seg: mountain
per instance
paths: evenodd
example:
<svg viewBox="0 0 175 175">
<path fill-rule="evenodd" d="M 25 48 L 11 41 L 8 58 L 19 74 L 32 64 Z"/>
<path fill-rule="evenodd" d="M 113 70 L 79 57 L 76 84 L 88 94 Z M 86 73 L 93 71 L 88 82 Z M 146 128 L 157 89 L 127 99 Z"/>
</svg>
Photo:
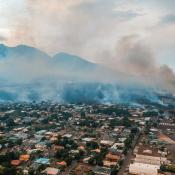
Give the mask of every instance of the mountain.
<svg viewBox="0 0 175 175">
<path fill-rule="evenodd" d="M 36 59 L 40 58 L 45 59 L 49 59 L 50 57 L 50 56 L 36 48 L 25 45 L 19 45 L 15 47 L 9 47 L 3 44 L 0 44 L 0 59 L 18 58 L 32 59 Z"/>
<path fill-rule="evenodd" d="M 127 75 L 110 69 L 104 66 L 90 62 L 78 56 L 65 53 L 59 53 L 52 57 L 36 48 L 25 45 L 19 45 L 15 47 L 10 47 L 0 44 L 0 101 L 30 101 L 34 100 L 38 101 L 45 100 L 51 100 L 63 103 L 77 103 L 75 102 L 84 103 L 107 103 L 132 102 L 142 98 L 148 98 L 151 100 L 157 100 L 157 98 L 149 87 L 147 87 L 140 82 L 135 80 L 131 75 Z M 143 96 L 147 93 L 147 97 Z"/>
<path fill-rule="evenodd" d="M 84 75 L 86 75 L 90 74 L 90 72 L 96 71 L 98 67 L 99 66 L 94 63 L 92 63 L 78 56 L 73 55 L 65 53 L 59 53 L 54 56 L 53 57 L 51 60 L 52 67 L 54 67 L 64 72 L 65 71 L 71 75 L 73 74 L 77 74 L 76 75 L 84 73 Z"/>
<path fill-rule="evenodd" d="M 3 69 L 9 73 L 10 73 L 9 77 L 12 77 L 11 79 L 17 79 L 13 78 L 17 71 L 19 75 L 22 76 L 27 74 L 27 78 L 23 77 L 26 81 L 30 75 L 33 75 L 32 78 L 35 77 L 35 79 L 47 79 L 48 77 L 52 79 L 63 79 L 71 81 L 71 80 L 86 81 L 95 81 L 105 79 L 109 81 L 114 74 L 113 71 L 101 65 L 90 62 L 78 56 L 62 52 L 57 54 L 52 57 L 48 55 L 44 52 L 32 47 L 25 45 L 19 45 L 15 47 L 9 47 L 2 44 L 0 46 L 0 60 L 7 62 L 8 70 L 3 64 Z M 4 78 L 0 72 L 0 78 Z M 13 65 L 13 68 L 9 67 L 10 64 Z M 47 72 L 47 75 L 44 73 Z"/>
<path fill-rule="evenodd" d="M 57 54 L 52 57 L 45 53 L 46 52 L 40 51 L 40 50 L 30 46 L 24 45 L 19 45 L 15 47 L 9 47 L 3 44 L 0 44 L 0 58 L 1 60 L 8 59 L 14 59 L 13 61 L 15 61 L 15 59 L 26 59 L 28 61 L 38 60 L 39 59 L 43 61 L 46 61 L 49 66 L 50 63 L 50 66 L 56 68 L 60 70 L 75 71 L 82 70 L 91 71 L 97 68 L 98 67 L 97 65 L 86 60 L 78 56 L 72 55 L 67 53 L 63 53 L 63 52 Z"/>
<path fill-rule="evenodd" d="M 4 46 L 6 45 L 0 44 L 0 58 L 2 58 L 6 57 L 7 52 L 8 48 L 9 47 Z"/>
<path fill-rule="evenodd" d="M 45 53 L 46 52 L 41 51 L 38 49 L 30 46 L 24 45 L 19 45 L 15 47 L 9 47 L 3 44 L 0 44 L 0 60 L 4 60 L 11 59 L 14 63 L 19 59 L 23 59 L 27 61 L 29 64 L 29 61 L 34 61 L 39 59 L 43 61 L 47 61 L 45 63 L 49 65 L 47 66 L 51 66 L 50 69 L 57 69 L 63 71 L 70 71 L 68 72 L 74 71 L 80 73 L 81 71 L 91 73 L 94 71 L 100 71 L 102 70 L 107 72 L 105 73 L 112 71 L 107 68 L 101 65 L 90 62 L 78 56 L 62 52 L 61 52 L 57 54 L 52 57 Z"/>
<path fill-rule="evenodd" d="M 95 69 L 96 65 L 96 64 L 90 62 L 78 56 L 73 55 L 61 52 L 62 53 L 59 53 L 54 56 L 53 57 L 53 62 L 61 66 L 65 66 L 69 65 L 76 68 L 81 67 L 87 67 L 91 68 L 94 67 Z"/>
</svg>

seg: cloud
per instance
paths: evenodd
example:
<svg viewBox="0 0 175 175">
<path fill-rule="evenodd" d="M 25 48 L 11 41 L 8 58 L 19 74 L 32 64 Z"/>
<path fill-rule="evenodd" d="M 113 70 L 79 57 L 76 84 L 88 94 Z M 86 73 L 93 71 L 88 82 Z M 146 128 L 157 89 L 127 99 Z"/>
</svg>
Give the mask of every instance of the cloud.
<svg viewBox="0 0 175 175">
<path fill-rule="evenodd" d="M 141 12 L 134 11 L 133 9 L 126 8 L 122 10 L 117 8 L 117 1 L 113 0 L 109 1 L 103 0 L 70 0 L 64 1 L 56 0 L 52 0 L 52 2 L 45 0 L 27 0 L 26 3 L 26 12 L 23 18 L 15 18 L 18 23 L 17 27 L 13 30 L 11 32 L 9 43 L 14 44 L 18 44 L 23 43 L 31 45 L 42 49 L 52 54 L 56 52 L 61 51 L 73 53 L 85 57 L 90 58 L 96 57 L 97 49 L 104 49 L 108 43 L 112 43 L 113 33 L 114 30 L 118 31 L 120 24 L 136 18 L 141 15 Z"/>
<path fill-rule="evenodd" d="M 164 81 L 162 82 L 164 87 L 166 87 L 172 91 L 175 92 L 175 74 L 171 68 L 166 65 L 164 65 L 160 67 L 158 76 L 160 77 L 158 78 L 162 78 L 160 79 Z"/>
<path fill-rule="evenodd" d="M 129 52 L 127 57 L 124 52 L 120 54 L 120 60 L 123 59 L 123 63 L 129 70 L 131 69 L 135 72 L 141 72 L 141 69 L 146 74 L 145 66 L 148 66 L 148 70 L 152 73 L 153 68 L 149 65 L 150 59 L 159 62 L 159 57 L 163 52 L 166 53 L 170 50 L 174 50 L 174 29 L 173 25 L 159 25 L 159 20 L 173 21 L 173 13 L 174 1 L 170 0 L 151 0 L 153 1 L 124 0 L 71 0 L 19 0 L 16 5 L 16 0 L 6 0 L 6 2 L 0 0 L 3 4 L 3 8 L 0 12 L 4 22 L 0 23 L 3 27 L 8 28 L 7 40 L 5 42 L 11 45 L 21 44 L 22 43 L 31 45 L 41 49 L 51 54 L 62 51 L 76 54 L 93 61 L 94 62 L 103 62 L 103 59 L 112 59 L 116 60 L 119 54 L 113 55 L 116 46 L 116 42 L 120 42 L 123 46 L 134 42 L 134 48 L 128 48 Z M 128 40 L 125 36 L 131 36 L 133 33 L 144 38 L 144 41 L 138 41 L 139 39 Z M 140 58 L 141 55 L 148 55 L 147 61 Z M 125 48 L 118 48 L 116 52 L 120 52 Z M 135 50 L 140 50 L 140 52 L 135 55 Z M 105 64 L 109 66 L 108 62 L 104 61 Z M 155 54 L 156 59 L 151 56 Z M 167 58 L 165 53 L 164 55 L 165 59 Z"/>
<path fill-rule="evenodd" d="M 130 9 L 119 9 L 117 8 L 118 4 L 118 1 L 112 0 L 110 2 L 103 0 L 95 0 L 97 1 L 92 1 L 81 3 L 74 8 L 76 10 L 77 10 L 82 13 L 92 15 L 92 16 L 101 17 L 99 18 L 103 17 L 107 18 L 108 17 L 113 18 L 117 18 L 123 20 L 131 19 L 140 15 L 141 15 L 141 12 L 137 12 Z"/>
<path fill-rule="evenodd" d="M 113 51 L 108 51 L 108 53 L 103 54 L 102 52 L 101 57 L 105 58 L 103 60 L 104 64 L 109 66 L 116 70 L 121 70 L 119 71 L 125 72 L 127 69 L 127 73 L 137 75 L 145 75 L 152 74 L 156 68 L 157 65 L 155 57 L 153 52 L 151 48 L 147 46 L 144 40 L 138 35 L 134 34 L 132 35 L 127 35 L 120 38 L 117 42 L 116 46 L 114 47 Z"/>
<path fill-rule="evenodd" d="M 110 50 L 109 52 L 105 52 L 105 54 L 102 53 L 101 57 L 103 57 L 103 64 L 106 65 L 110 66 L 111 68 L 115 70 L 119 70 L 124 73 L 125 73 L 126 77 L 125 81 L 129 82 L 132 77 L 135 80 L 130 82 L 140 82 L 137 84 L 143 84 L 141 85 L 147 87 L 147 86 L 169 90 L 175 92 L 175 74 L 173 70 L 167 65 L 165 65 L 161 66 L 157 61 L 156 57 L 153 51 L 146 43 L 144 39 L 137 35 L 130 35 L 128 36 L 124 36 L 118 41 L 116 46 L 112 53 Z"/>
<path fill-rule="evenodd" d="M 7 40 L 7 39 L 5 36 L 1 36 L 0 34 L 0 42 L 3 42 Z"/>
<path fill-rule="evenodd" d="M 131 36 L 125 36 L 121 38 L 117 45 L 116 56 L 118 58 L 121 65 L 124 69 L 126 69 L 132 73 L 143 74 L 150 74 L 154 72 L 156 65 L 156 61 L 151 50 L 148 46 L 145 45 L 144 40 L 140 39 L 138 36 L 134 35 L 129 35 Z"/>
<path fill-rule="evenodd" d="M 163 24 L 175 24 L 175 14 L 169 14 L 167 15 L 162 18 L 160 23 Z"/>
</svg>

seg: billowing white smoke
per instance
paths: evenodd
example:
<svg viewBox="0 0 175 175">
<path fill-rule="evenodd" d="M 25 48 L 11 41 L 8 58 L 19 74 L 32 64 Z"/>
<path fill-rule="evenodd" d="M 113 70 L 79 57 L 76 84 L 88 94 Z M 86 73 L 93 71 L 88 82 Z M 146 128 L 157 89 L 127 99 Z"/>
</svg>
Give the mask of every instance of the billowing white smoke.
<svg viewBox="0 0 175 175">
<path fill-rule="evenodd" d="M 100 65 L 90 63 L 71 55 L 61 54 L 62 57 L 61 62 L 53 61 L 57 58 L 52 58 L 43 53 L 35 49 L 24 46 L 20 46 L 10 49 L 9 53 L 14 53 L 8 57 L 8 54 L 4 56 L 0 59 L 0 100 L 7 100 L 27 101 L 36 100 L 50 100 L 57 101 L 62 103 L 66 102 L 71 103 L 80 102 L 111 103 L 135 101 L 141 98 L 148 98 L 153 101 L 158 100 L 152 91 L 167 90 L 170 92 L 174 92 L 174 72 L 167 66 L 160 66 L 156 64 L 156 60 L 149 48 L 144 45 L 142 41 L 133 36 L 125 37 L 119 42 L 117 49 L 117 53 L 110 57 L 112 59 L 108 63 L 113 66 L 113 71 Z M 147 93 L 147 97 L 143 95 Z"/>
<path fill-rule="evenodd" d="M 135 80 L 141 83 L 144 87 L 151 86 L 149 87 L 164 89 L 173 92 L 175 92 L 175 74 L 171 68 L 166 65 L 162 66 L 158 64 L 157 60 L 151 48 L 149 48 L 143 39 L 140 39 L 140 37 L 136 35 L 129 35 L 131 36 L 126 36 L 119 40 L 115 49 L 113 52 L 108 54 L 108 59 L 104 59 L 104 63 L 115 70 L 119 70 L 124 73 L 128 75 L 126 75 L 126 80 L 124 81 L 130 81 L 130 80 L 131 74 Z"/>
</svg>

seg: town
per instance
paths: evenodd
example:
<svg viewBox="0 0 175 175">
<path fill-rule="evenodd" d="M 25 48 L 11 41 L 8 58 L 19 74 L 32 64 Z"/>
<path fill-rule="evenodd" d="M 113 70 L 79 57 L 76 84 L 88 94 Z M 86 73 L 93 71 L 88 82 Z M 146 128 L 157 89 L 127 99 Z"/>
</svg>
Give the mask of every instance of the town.
<svg viewBox="0 0 175 175">
<path fill-rule="evenodd" d="M 175 109 L 170 105 L 157 105 L 151 104 L 139 105 L 135 104 L 131 105 L 121 104 L 111 105 L 95 104 L 91 105 L 79 104 L 69 104 L 63 105 L 49 102 L 31 103 L 6 103 L 0 104 L 0 175 L 92 175 L 126 175 L 130 174 L 137 175 L 169 175 L 175 173 Z"/>
</svg>

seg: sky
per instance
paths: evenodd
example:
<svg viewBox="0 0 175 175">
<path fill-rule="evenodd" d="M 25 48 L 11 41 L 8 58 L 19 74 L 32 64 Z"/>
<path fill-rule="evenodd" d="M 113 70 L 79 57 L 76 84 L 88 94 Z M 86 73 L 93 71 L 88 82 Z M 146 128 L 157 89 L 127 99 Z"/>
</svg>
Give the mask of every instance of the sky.
<svg viewBox="0 0 175 175">
<path fill-rule="evenodd" d="M 175 5 L 175 0 L 0 0 L 0 42 L 12 46 L 23 44 L 30 45 L 38 48 L 52 55 L 53 55 L 59 52 L 66 52 L 80 56 L 94 62 L 98 62 L 111 67 L 119 69 L 118 64 L 124 64 L 126 69 L 130 69 L 141 72 L 146 70 L 151 72 L 153 67 L 166 64 L 175 71 Z M 141 58 L 143 54 L 145 58 Z"/>
</svg>

